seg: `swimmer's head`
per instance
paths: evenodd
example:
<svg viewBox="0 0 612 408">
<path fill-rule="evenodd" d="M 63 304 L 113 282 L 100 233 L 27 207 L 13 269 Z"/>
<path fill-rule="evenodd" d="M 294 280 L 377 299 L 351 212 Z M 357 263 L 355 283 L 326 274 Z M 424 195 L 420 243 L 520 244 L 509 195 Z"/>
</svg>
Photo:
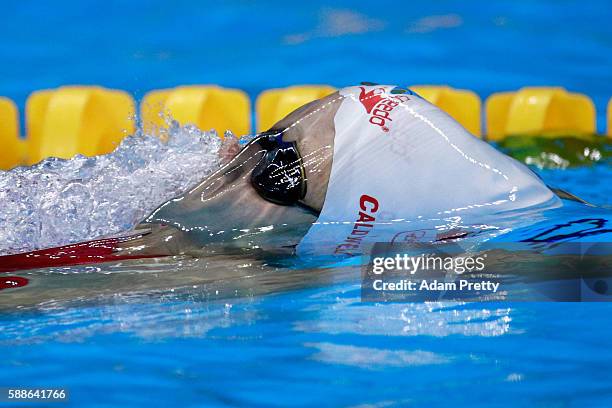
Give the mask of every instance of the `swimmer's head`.
<svg viewBox="0 0 612 408">
<path fill-rule="evenodd" d="M 403 220 L 410 220 L 410 228 L 435 230 L 441 214 L 448 214 L 466 226 L 470 221 L 479 226 L 484 219 L 526 208 L 558 205 L 552 192 L 527 168 L 472 135 L 446 113 L 408 90 L 386 85 L 347 87 L 325 98 L 313 102 L 293 112 L 253 140 L 218 171 L 187 193 L 164 204 L 146 219 L 145 224 L 169 225 L 184 232 L 190 242 L 200 249 L 216 242 L 224 246 L 270 248 L 298 245 L 297 251 L 302 254 L 319 254 L 323 245 L 334 253 L 348 248 L 351 254 L 359 253 L 368 240 L 394 238 L 397 228 L 405 228 Z M 380 209 L 376 214 L 365 214 L 363 195 L 375 198 Z M 360 224 L 369 230 L 358 230 Z"/>
</svg>

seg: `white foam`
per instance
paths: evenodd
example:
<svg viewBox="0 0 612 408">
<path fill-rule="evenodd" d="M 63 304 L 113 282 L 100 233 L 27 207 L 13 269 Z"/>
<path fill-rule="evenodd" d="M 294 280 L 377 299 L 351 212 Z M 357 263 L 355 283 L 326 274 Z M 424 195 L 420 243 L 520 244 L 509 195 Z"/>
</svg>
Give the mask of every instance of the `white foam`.
<svg viewBox="0 0 612 408">
<path fill-rule="evenodd" d="M 0 255 L 27 251 L 78 242 L 124 231 L 131 228 L 157 207 L 200 181 L 219 166 L 218 153 L 221 143 L 215 132 L 202 132 L 193 126 L 180 127 L 174 122 L 167 133 L 167 141 L 139 132 L 125 139 L 113 153 L 94 157 L 76 156 L 69 160 L 53 158 L 47 159 L 32 167 L 19 167 L 7 172 L 0 171 Z"/>
</svg>

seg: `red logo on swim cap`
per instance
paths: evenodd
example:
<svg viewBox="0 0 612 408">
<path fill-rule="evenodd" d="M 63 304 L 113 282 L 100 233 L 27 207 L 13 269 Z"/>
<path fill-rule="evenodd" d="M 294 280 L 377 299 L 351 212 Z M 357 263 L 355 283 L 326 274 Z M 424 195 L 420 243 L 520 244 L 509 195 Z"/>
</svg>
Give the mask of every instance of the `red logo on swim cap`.
<svg viewBox="0 0 612 408">
<path fill-rule="evenodd" d="M 370 116 L 368 121 L 373 125 L 378 126 L 385 132 L 389 132 L 388 122 L 392 122 L 391 112 L 400 104 L 409 100 L 408 95 L 390 95 L 386 93 L 385 88 L 374 88 L 367 93 L 365 87 L 360 87 L 361 91 L 359 96 L 359 100 Z"/>
<path fill-rule="evenodd" d="M 380 95 L 384 93 L 384 88 L 375 88 L 368 92 L 367 93 L 364 87 L 360 87 L 361 90 L 359 98 L 360 101 L 365 108 L 367 113 L 370 114 L 375 106 L 384 98 Z"/>
</svg>

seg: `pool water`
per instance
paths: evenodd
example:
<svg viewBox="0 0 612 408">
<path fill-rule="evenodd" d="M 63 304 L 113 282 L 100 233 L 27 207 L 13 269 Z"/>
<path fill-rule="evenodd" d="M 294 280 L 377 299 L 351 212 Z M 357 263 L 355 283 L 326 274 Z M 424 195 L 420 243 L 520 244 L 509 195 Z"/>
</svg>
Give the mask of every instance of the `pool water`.
<svg viewBox="0 0 612 408">
<path fill-rule="evenodd" d="M 71 405 L 112 406 L 313 406 L 447 406 L 451 397 L 454 404 L 493 406 L 603 406 L 612 401 L 612 392 L 606 370 L 612 359 L 608 344 L 610 303 L 374 303 L 361 301 L 359 268 L 346 266 L 328 269 L 276 269 L 243 258 L 193 259 L 179 257 L 160 262 L 144 260 L 103 267 L 91 266 L 34 271 L 27 273 L 32 282 L 45 282 L 32 293 L 16 289 L 0 298 L 1 384 L 67 387 L 71 393 Z M 594 208 L 566 201 L 565 207 L 547 212 L 546 228 L 593 216 L 611 222 L 609 168 L 605 163 L 566 169 L 550 169 L 538 171 L 548 183 L 567 189 L 598 206 Z M 537 225 L 505 234 L 506 239 L 517 241 L 542 229 Z M 596 239 L 610 241 L 610 233 L 598 235 Z M 26 308 L 14 308 L 11 304 L 30 305 Z"/>
<path fill-rule="evenodd" d="M 388 304 L 360 302 L 359 271 L 351 267 L 303 272 L 251 269 L 238 262 L 212 266 L 188 260 L 173 260 L 161 265 L 141 264 L 141 278 L 150 282 L 147 292 L 97 294 L 95 286 L 116 276 L 76 269 L 55 277 L 61 283 L 92 275 L 68 300 L 54 299 L 51 287 L 44 302 L 34 309 L 0 308 L 0 386 L 68 387 L 71 406 L 338 406 L 371 407 L 468 405 L 473 406 L 612 406 L 610 303 L 432 303 Z M 483 98 L 492 92 L 539 84 L 561 85 L 590 95 L 597 104 L 599 131 L 604 132 L 605 101 L 611 96 L 612 30 L 607 2 L 549 1 L 505 2 L 495 9 L 487 2 L 443 2 L 399 7 L 393 3 L 343 4 L 304 3 L 289 14 L 280 2 L 265 3 L 250 11 L 243 2 L 230 2 L 223 8 L 189 2 L 92 6 L 81 2 L 34 7 L 26 2 L 9 5 L 0 28 L 3 54 L 11 60 L 0 77 L 0 90 L 22 104 L 28 91 L 68 83 L 94 83 L 140 94 L 150 89 L 186 83 L 217 83 L 246 89 L 252 97 L 265 88 L 310 81 L 340 85 L 366 80 L 405 83 L 445 83 L 477 91 Z M 550 214 L 546 225 L 558 225 L 590 215 L 612 221 L 612 169 L 606 162 L 558 169 L 535 169 L 548 184 L 565 189 L 598 207 L 569 204 Z M 520 237 L 525 231 L 513 231 L 508 237 Z M 120 9 L 117 19 L 110 19 L 115 7 Z M 609 232 L 596 238 L 611 241 Z"/>
</svg>

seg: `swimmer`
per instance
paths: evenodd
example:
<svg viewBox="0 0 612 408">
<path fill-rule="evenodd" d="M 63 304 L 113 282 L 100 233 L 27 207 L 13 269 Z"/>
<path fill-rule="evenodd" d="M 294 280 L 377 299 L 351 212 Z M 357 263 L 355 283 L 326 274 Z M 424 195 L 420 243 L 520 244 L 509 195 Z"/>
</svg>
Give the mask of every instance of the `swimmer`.
<svg viewBox="0 0 612 408">
<path fill-rule="evenodd" d="M 298 109 L 252 140 L 233 156 L 238 147 L 230 146 L 223 150 L 225 165 L 192 189 L 160 206 L 131 232 L 120 237 L 37 252 L 37 256 L 24 254 L 0 258 L 5 270 L 102 262 L 124 259 L 185 254 L 199 256 L 218 253 L 244 252 L 289 253 L 305 256 L 345 257 L 360 254 L 369 242 L 391 242 L 421 230 L 420 241 L 436 241 L 441 226 L 467 234 L 482 228 L 489 220 L 516 219 L 518 215 L 559 206 L 561 201 L 531 170 L 472 135 L 447 114 L 409 90 L 390 85 L 360 85 L 346 88 Z M 68 251 L 70 257 L 57 256 Z"/>
</svg>

